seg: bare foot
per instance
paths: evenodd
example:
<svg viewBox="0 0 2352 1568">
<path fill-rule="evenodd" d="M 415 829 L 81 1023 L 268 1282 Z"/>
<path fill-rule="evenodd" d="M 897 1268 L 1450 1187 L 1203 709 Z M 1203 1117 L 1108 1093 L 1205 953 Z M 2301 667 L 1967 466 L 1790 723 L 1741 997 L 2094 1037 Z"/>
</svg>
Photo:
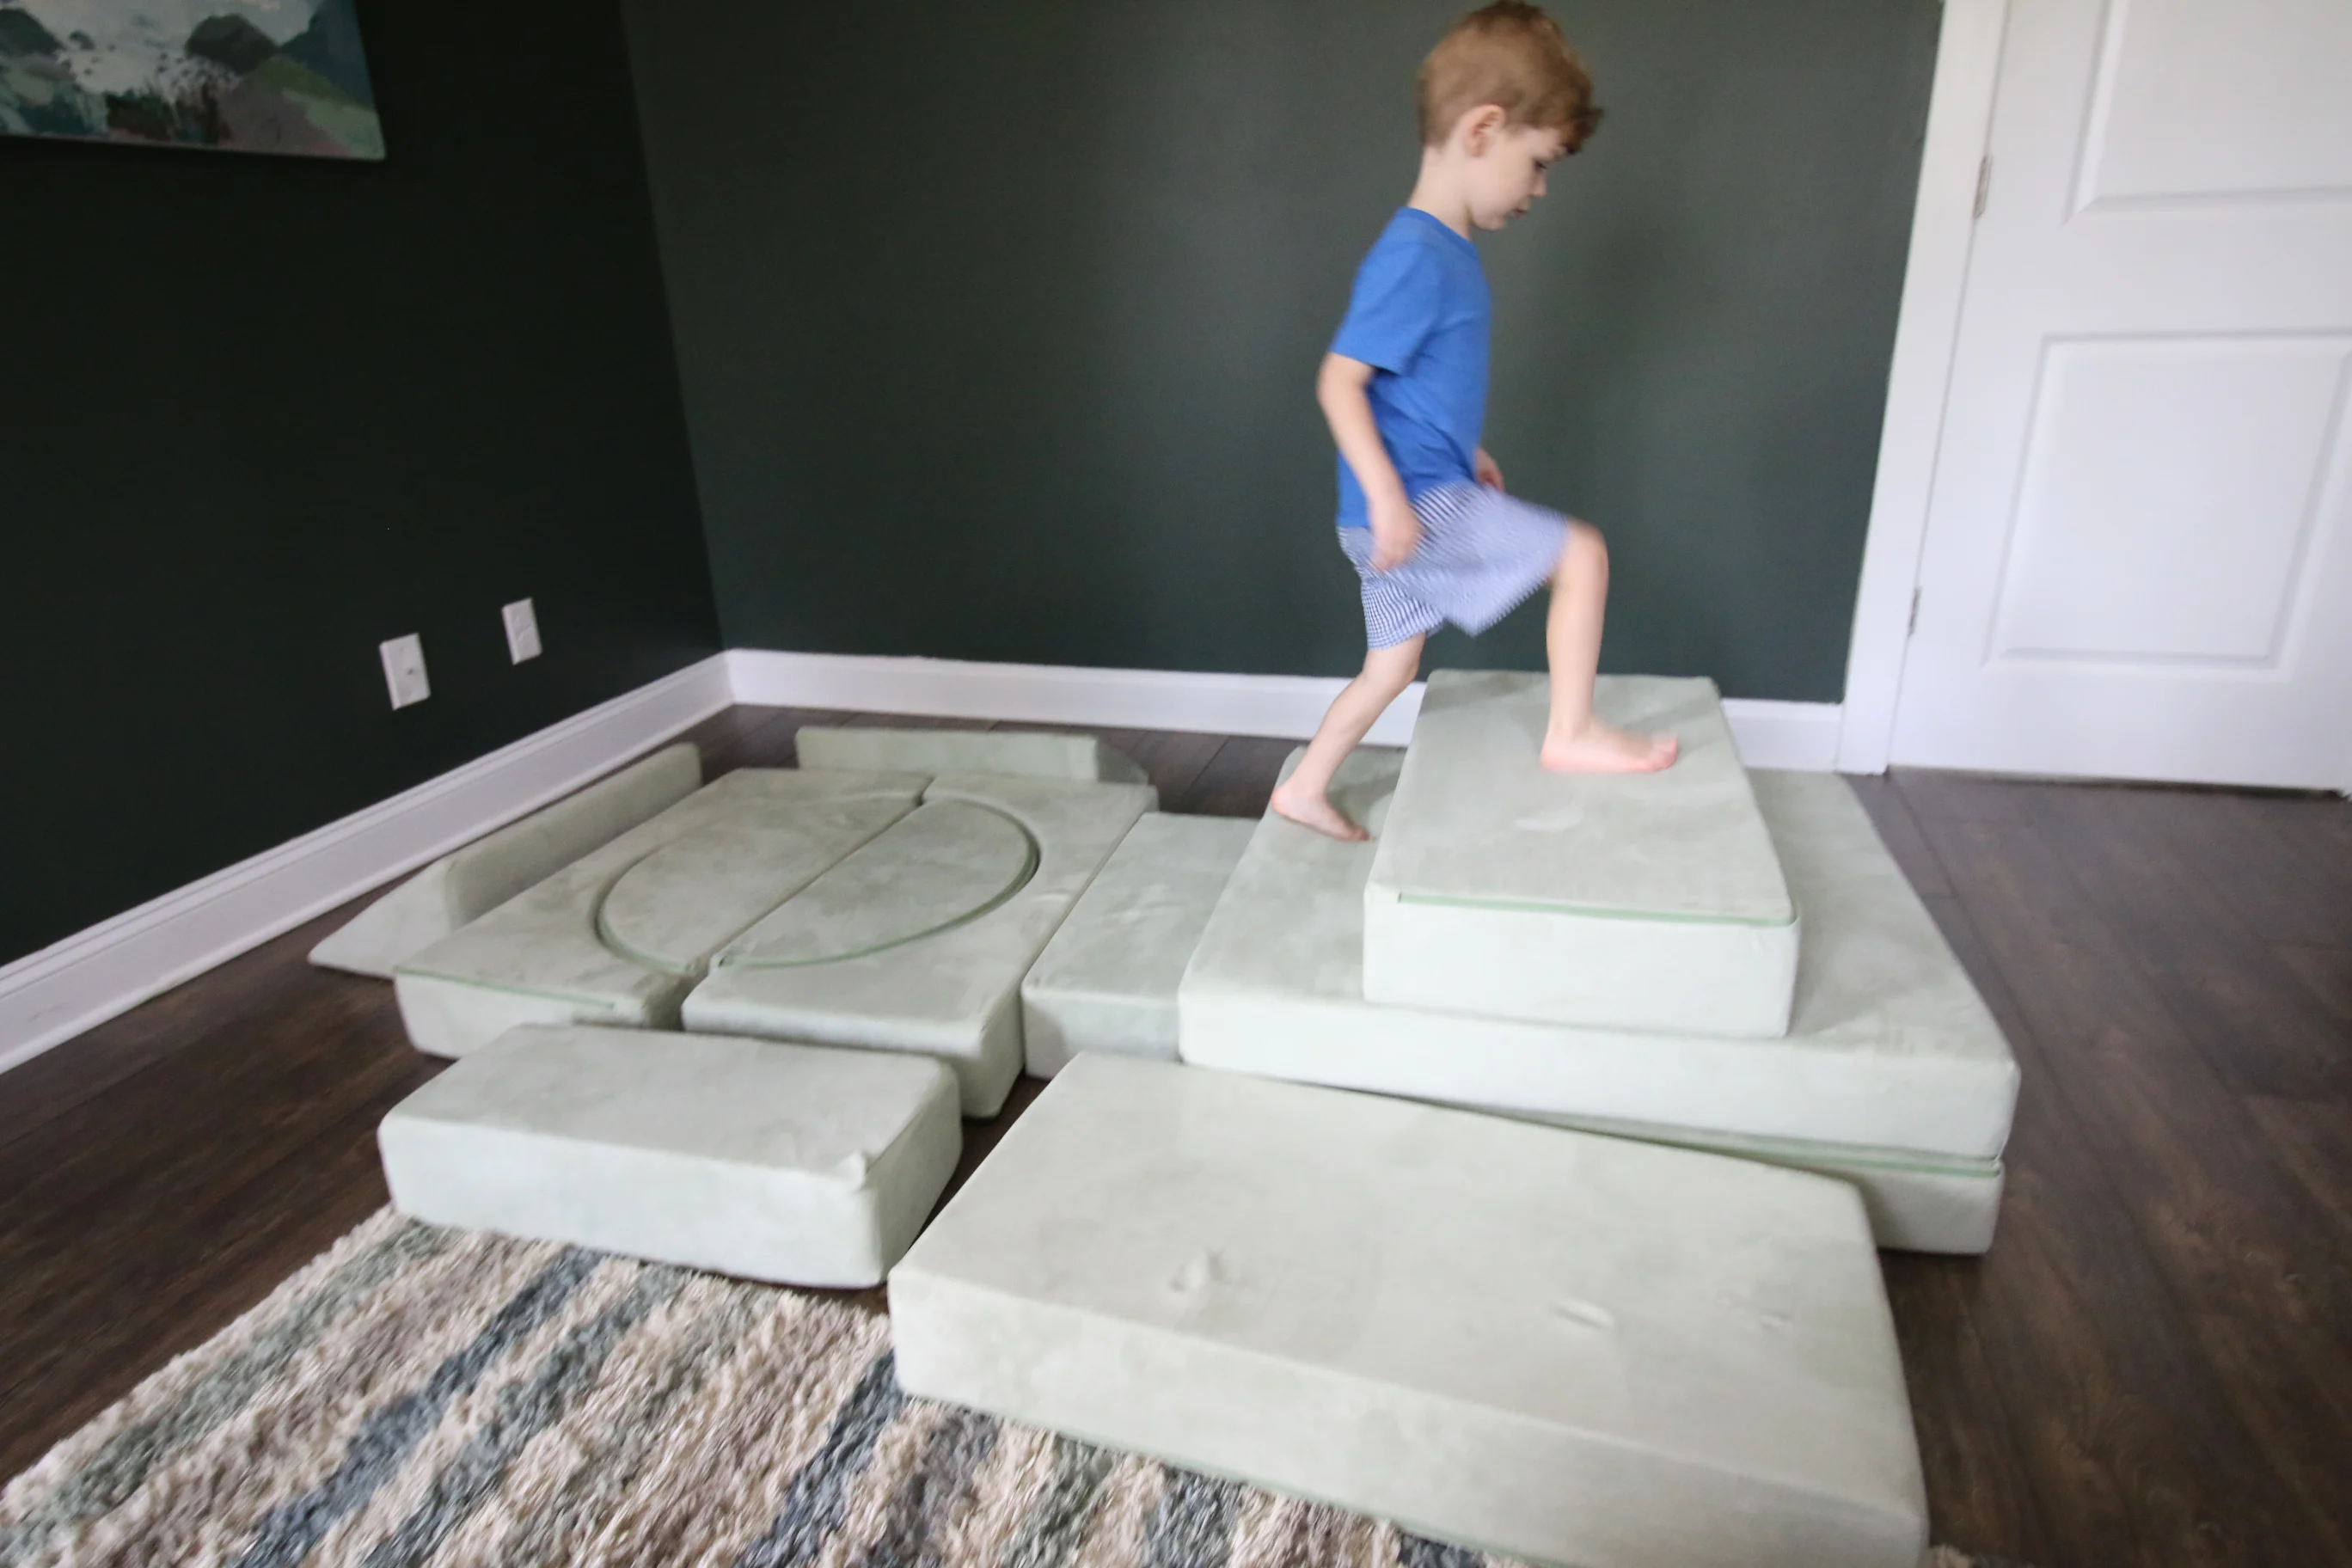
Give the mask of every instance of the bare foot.
<svg viewBox="0 0 2352 1568">
<path fill-rule="evenodd" d="M 1679 752 L 1675 736 L 1639 734 L 1620 731 L 1595 721 L 1571 735 L 1548 735 L 1538 754 L 1541 766 L 1549 771 L 1563 773 L 1637 773 L 1659 771 L 1671 766 Z"/>
<path fill-rule="evenodd" d="M 1277 815 L 1335 839 L 1349 842 L 1366 842 L 1370 835 L 1339 813 L 1322 794 L 1308 796 L 1287 781 L 1274 791 L 1269 805 Z"/>
</svg>

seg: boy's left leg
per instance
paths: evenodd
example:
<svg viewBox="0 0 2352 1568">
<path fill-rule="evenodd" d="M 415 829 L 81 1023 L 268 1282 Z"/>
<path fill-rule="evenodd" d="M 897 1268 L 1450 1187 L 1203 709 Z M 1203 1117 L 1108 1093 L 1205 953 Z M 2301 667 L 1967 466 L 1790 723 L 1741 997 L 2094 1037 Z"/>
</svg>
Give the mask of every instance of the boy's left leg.
<svg viewBox="0 0 2352 1568">
<path fill-rule="evenodd" d="M 1370 649 L 1362 670 L 1336 697 L 1296 770 L 1275 791 L 1269 805 L 1276 814 L 1337 839 L 1363 842 L 1370 834 L 1339 812 L 1328 800 L 1328 790 L 1338 767 L 1362 740 L 1377 719 L 1411 684 L 1416 675 L 1424 637 L 1417 634 L 1397 643 Z"/>
</svg>

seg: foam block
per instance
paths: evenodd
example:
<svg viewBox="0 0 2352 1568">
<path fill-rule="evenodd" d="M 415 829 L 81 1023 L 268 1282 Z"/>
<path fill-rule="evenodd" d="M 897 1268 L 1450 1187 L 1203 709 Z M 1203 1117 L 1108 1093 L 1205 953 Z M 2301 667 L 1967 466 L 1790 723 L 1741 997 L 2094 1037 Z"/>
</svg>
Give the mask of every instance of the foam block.
<svg viewBox="0 0 2352 1568">
<path fill-rule="evenodd" d="M 1275 1077 L 1495 1109 L 1988 1160 L 2000 1154 L 2013 1117 L 2019 1069 L 1999 1028 L 1849 790 L 1835 775 L 1757 772 L 1754 785 L 1807 921 L 1793 1030 L 1780 1040 L 1582 1029 L 1380 1005 L 1363 999 L 1361 890 L 1374 855 L 1268 816 L 1258 826 L 1180 987 L 1181 1051 L 1188 1062 Z M 1359 752 L 1341 769 L 1338 798 L 1342 809 L 1381 831 L 1398 765 L 1393 753 Z"/>
<path fill-rule="evenodd" d="M 934 1055 L 947 1060 L 960 1077 L 965 1114 L 983 1118 L 999 1110 L 1023 1064 L 1020 988 L 1024 977 L 1094 876 L 1156 796 L 1149 786 L 971 773 L 940 776 L 925 791 L 923 809 L 743 932 L 717 954 L 709 977 L 686 998 L 681 1016 L 689 1028 Z M 1016 840 L 1034 857 L 1026 877 L 1014 880 Z"/>
<path fill-rule="evenodd" d="M 718 948 L 916 806 L 927 781 L 921 775 L 744 769 L 729 774 L 404 962 L 395 974 L 396 994 L 413 1044 L 434 1054 L 459 1057 L 521 1024 L 599 1023 L 658 1028 L 676 1027 L 680 1003 Z"/>
<path fill-rule="evenodd" d="M 313 964 L 389 979 L 399 963 L 586 854 L 694 793 L 701 783 L 698 752 L 689 743 L 671 746 L 455 851 L 390 891 L 312 949 L 308 958 Z"/>
<path fill-rule="evenodd" d="M 1544 1116 L 1522 1112 L 1498 1112 L 1536 1122 L 1731 1156 L 1807 1172 L 1843 1181 L 1859 1194 L 1879 1247 L 1950 1255 L 1979 1255 L 1989 1250 L 1994 1237 L 2005 1180 L 2003 1162 L 1899 1150 L 1708 1132 L 1689 1128 L 1615 1121 L 1602 1118 Z"/>
<path fill-rule="evenodd" d="M 1557 1023 L 1769 1037 L 1787 1029 L 1799 949 L 1798 914 L 1711 681 L 1637 677 L 1602 678 L 1595 707 L 1610 723 L 1678 735 L 1682 753 L 1673 768 L 1655 774 L 1563 776 L 1544 772 L 1537 762 L 1548 710 L 1548 683 L 1539 676 L 1442 669 L 1432 676 L 1389 818 L 1364 888 L 1364 995 L 1394 1005 Z"/>
<path fill-rule="evenodd" d="M 1397 1521 L 1419 1533 L 1537 1563 L 1598 1568 L 1916 1568 L 1927 1541 L 1922 1482 L 1896 1343 L 1860 1202 L 1845 1186 L 1801 1173 L 1395 1101 L 1089 1053 L 1061 1073 L 895 1268 L 889 1286 L 898 1373 L 907 1390 Z"/>
<path fill-rule="evenodd" d="M 1242 819 L 1154 814 L 1139 820 L 1060 928 L 1022 985 L 1026 1070 L 1049 1079 L 1080 1050 L 1103 1050 L 1173 1060 L 1177 1058 L 1177 990 L 1186 964 L 1255 827 Z"/>
<path fill-rule="evenodd" d="M 953 1076 L 934 1061 L 775 1043 L 619 1029 L 525 1027 L 467 1057 L 396 1107 L 381 1124 L 379 1141 L 394 1205 L 418 1218 L 801 1286 L 860 1287 L 877 1284 L 911 1242 L 951 1174 L 961 1150 Z"/>
<path fill-rule="evenodd" d="M 974 731 L 878 727 L 846 728 L 808 725 L 797 731 L 796 750 L 803 768 L 921 772 L 930 773 L 977 773 L 1109 783 L 1142 784 L 1148 781 L 1142 768 L 1094 735 L 1002 730 Z"/>
</svg>

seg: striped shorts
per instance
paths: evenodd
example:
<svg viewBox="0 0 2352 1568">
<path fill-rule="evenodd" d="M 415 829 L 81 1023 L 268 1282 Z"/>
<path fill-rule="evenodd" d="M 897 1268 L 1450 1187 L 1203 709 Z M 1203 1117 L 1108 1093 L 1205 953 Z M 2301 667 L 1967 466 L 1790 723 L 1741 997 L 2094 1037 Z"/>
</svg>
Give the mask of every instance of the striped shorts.
<svg viewBox="0 0 2352 1568">
<path fill-rule="evenodd" d="M 1413 499 L 1423 533 L 1416 552 L 1399 567 L 1383 573 L 1371 566 L 1374 541 L 1370 528 L 1339 528 L 1340 546 L 1359 573 L 1369 647 L 1381 648 L 1421 636 L 1449 621 L 1475 636 L 1488 628 L 1554 576 L 1565 549 L 1570 523 L 1565 515 L 1485 486 L 1466 481 L 1434 487 Z"/>
</svg>

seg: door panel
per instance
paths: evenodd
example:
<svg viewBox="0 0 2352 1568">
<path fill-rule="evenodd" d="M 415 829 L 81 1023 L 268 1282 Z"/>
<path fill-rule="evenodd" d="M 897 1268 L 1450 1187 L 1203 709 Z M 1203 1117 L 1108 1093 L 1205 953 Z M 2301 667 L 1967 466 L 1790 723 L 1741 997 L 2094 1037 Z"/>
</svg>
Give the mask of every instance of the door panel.
<svg viewBox="0 0 2352 1568">
<path fill-rule="evenodd" d="M 2331 0 L 2113 0 L 2101 41 L 2076 207 L 2113 202 L 2340 194 L 2352 188 L 2352 93 L 2342 72 L 2352 57 L 2352 5 Z"/>
<path fill-rule="evenodd" d="M 2276 669 L 2286 647 L 2308 546 L 2342 441 L 2352 338 L 2153 338 L 2061 342 L 2047 346 L 1989 662 L 2063 659 Z M 2221 519 L 2232 531 L 2225 548 L 2215 548 Z"/>
</svg>

